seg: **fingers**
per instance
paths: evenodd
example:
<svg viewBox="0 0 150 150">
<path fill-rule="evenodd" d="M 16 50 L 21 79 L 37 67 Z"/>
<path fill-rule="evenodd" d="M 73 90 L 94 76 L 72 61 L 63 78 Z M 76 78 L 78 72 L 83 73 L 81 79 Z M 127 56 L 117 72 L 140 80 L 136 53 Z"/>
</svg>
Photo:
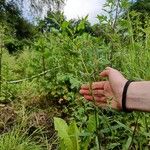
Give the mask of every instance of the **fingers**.
<svg viewBox="0 0 150 150">
<path fill-rule="evenodd" d="M 106 97 L 102 96 L 101 97 L 97 96 L 85 95 L 84 94 L 84 98 L 87 100 L 95 102 L 94 101 L 97 103 L 107 103 Z"/>
<path fill-rule="evenodd" d="M 107 108 L 107 104 L 108 106 L 107 101 L 106 97 L 102 96 L 104 97 L 94 96 L 95 97 L 88 95 L 84 95 L 84 97 L 86 100 L 94 102 L 94 104 L 98 106 L 99 107 L 103 108 Z"/>
<path fill-rule="evenodd" d="M 108 108 L 107 103 L 97 103 L 94 105 L 98 105 L 96 106 L 103 108 L 107 108 L 107 106 Z"/>
<path fill-rule="evenodd" d="M 81 89 L 80 92 L 80 94 L 85 95 L 97 95 L 101 96 L 104 95 L 104 90 L 98 90 L 100 89 L 90 91 L 90 90 Z"/>
<path fill-rule="evenodd" d="M 91 84 L 85 84 L 81 86 L 81 89 L 89 90 L 92 89 L 92 90 L 97 89 L 103 89 L 104 85 L 106 81 L 102 81 L 100 82 L 96 82 L 92 83 L 92 86 L 89 85 Z"/>
<path fill-rule="evenodd" d="M 104 91 L 103 87 L 105 82 L 95 82 L 92 84 L 92 88 L 91 90 L 89 85 L 82 85 L 80 92 L 80 95 L 81 93 L 84 97 L 86 99 L 90 101 L 94 101 L 104 103 L 106 103 L 106 98 L 104 94 L 105 94 Z"/>
</svg>

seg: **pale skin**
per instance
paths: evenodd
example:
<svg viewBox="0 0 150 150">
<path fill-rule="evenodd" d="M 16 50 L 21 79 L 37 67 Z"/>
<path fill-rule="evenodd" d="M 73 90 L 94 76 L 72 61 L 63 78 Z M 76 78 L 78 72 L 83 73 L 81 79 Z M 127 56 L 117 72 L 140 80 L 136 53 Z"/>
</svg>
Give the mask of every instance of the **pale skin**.
<svg viewBox="0 0 150 150">
<path fill-rule="evenodd" d="M 101 107 L 112 107 L 113 109 L 122 110 L 122 95 L 124 86 L 127 81 L 127 80 L 118 70 L 108 67 L 105 70 L 100 73 L 100 76 L 103 77 L 107 77 L 108 80 L 106 81 L 93 82 L 92 85 L 86 84 L 82 85 L 80 90 L 80 94 L 82 94 L 86 100 L 94 102 L 97 105 Z M 127 93 L 126 106 L 128 110 L 133 110 L 150 112 L 150 81 L 140 81 L 138 82 L 133 82 L 129 85 Z"/>
</svg>

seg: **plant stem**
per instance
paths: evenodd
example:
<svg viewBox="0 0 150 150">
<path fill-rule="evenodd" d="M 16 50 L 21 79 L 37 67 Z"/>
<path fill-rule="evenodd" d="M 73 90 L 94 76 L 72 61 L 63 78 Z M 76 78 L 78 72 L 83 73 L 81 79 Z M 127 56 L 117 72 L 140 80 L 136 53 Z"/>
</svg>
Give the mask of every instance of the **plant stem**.
<svg viewBox="0 0 150 150">
<path fill-rule="evenodd" d="M 42 60 L 43 72 L 47 71 L 46 70 L 45 63 L 44 51 L 44 48 L 42 46 Z M 43 75 L 44 77 L 45 79 L 45 74 Z"/>
<path fill-rule="evenodd" d="M 112 27 L 114 29 L 115 29 L 117 20 L 118 19 L 119 11 L 119 6 L 120 0 L 117 0 L 116 4 L 116 8 L 114 21 Z"/>
<path fill-rule="evenodd" d="M 138 125 L 138 121 L 140 116 L 139 114 L 136 119 L 135 126 L 134 131 L 133 129 L 132 140 L 130 144 L 129 149 L 130 150 L 133 143 L 134 138 L 137 130 Z"/>
<path fill-rule="evenodd" d="M 145 122 L 146 130 L 147 134 L 149 131 L 147 119 L 147 117 L 144 113 L 145 118 L 144 116 Z"/>
<path fill-rule="evenodd" d="M 88 78 L 90 87 L 90 91 L 92 95 L 94 103 L 94 108 L 95 122 L 96 134 L 98 141 L 99 146 L 99 150 L 101 150 L 100 137 L 100 135 L 98 129 L 99 129 L 98 126 L 98 111 L 96 107 L 96 103 L 92 90 L 92 82 L 91 78 L 90 73 L 89 73 L 85 63 L 81 52 L 80 51 L 80 55 L 81 61 L 86 72 L 89 76 Z"/>
<path fill-rule="evenodd" d="M 99 150 L 101 150 L 100 136 L 99 131 L 99 125 L 98 121 L 99 123 L 98 118 L 98 111 L 96 107 L 96 101 L 93 94 L 92 89 L 92 83 L 90 80 L 90 91 L 92 95 L 94 102 L 94 108 L 95 122 L 96 134 L 98 141 L 99 146 L 98 144 L 99 148 Z"/>
<path fill-rule="evenodd" d="M 3 39 L 2 34 L 4 33 L 1 33 L 0 36 L 1 41 L 0 42 L 0 97 L 2 93 L 2 57 L 3 43 Z"/>
</svg>

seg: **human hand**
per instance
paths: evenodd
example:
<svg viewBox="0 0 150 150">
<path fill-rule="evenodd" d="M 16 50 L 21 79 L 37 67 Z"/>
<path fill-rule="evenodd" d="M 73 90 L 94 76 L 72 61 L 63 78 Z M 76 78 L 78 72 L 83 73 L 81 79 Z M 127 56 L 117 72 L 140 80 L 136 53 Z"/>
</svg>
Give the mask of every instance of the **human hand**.
<svg viewBox="0 0 150 150">
<path fill-rule="evenodd" d="M 107 77 L 108 79 L 108 81 L 103 81 L 91 83 L 93 84 L 91 85 L 86 84 L 81 86 L 80 93 L 81 94 L 83 95 L 85 99 L 95 102 L 95 104 L 101 107 L 106 107 L 110 106 L 115 109 L 121 110 L 122 108 L 122 95 L 124 86 L 127 81 L 127 80 L 118 70 L 108 67 L 107 66 L 106 70 L 102 71 L 100 74 L 101 77 Z"/>
</svg>

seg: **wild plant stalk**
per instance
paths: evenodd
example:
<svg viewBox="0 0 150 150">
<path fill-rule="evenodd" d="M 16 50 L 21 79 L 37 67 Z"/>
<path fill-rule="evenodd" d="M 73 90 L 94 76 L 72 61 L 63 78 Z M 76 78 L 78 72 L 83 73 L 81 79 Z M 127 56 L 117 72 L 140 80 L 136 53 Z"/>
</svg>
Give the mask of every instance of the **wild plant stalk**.
<svg viewBox="0 0 150 150">
<path fill-rule="evenodd" d="M 114 3 L 116 3 L 116 8 L 114 14 L 115 14 L 115 18 L 113 20 L 115 21 L 112 21 L 111 26 L 110 24 L 112 31 L 113 36 L 115 33 L 116 25 L 118 17 L 120 12 L 119 13 L 119 8 L 120 0 L 118 0 Z M 113 64 L 112 60 L 113 62 L 113 57 L 115 49 L 114 42 L 114 41 L 111 37 L 111 50 L 109 56 L 110 64 L 109 64 L 111 68 Z"/>
<path fill-rule="evenodd" d="M 44 53 L 44 47 L 42 45 L 42 60 L 43 72 L 47 71 L 46 70 L 45 60 Z M 45 79 L 45 74 L 43 75 L 44 77 Z"/>
<path fill-rule="evenodd" d="M 1 31 L 0 36 L 0 97 L 2 93 L 2 59 L 3 45 L 3 31 Z"/>
<path fill-rule="evenodd" d="M 91 94 L 93 98 L 94 104 L 94 108 L 95 122 L 96 134 L 98 141 L 99 150 L 103 149 L 101 148 L 101 144 L 100 139 L 101 138 L 98 129 L 99 131 L 99 126 L 98 121 L 99 123 L 98 118 L 98 111 L 96 105 L 96 101 L 93 94 L 92 89 L 92 82 L 91 75 L 88 70 L 88 68 L 87 68 L 82 55 L 82 52 L 80 52 L 80 56 L 82 64 L 85 70 L 87 75 L 88 75 L 88 78 L 90 89 Z"/>
<path fill-rule="evenodd" d="M 44 53 L 45 51 L 45 43 L 42 43 L 41 47 L 42 57 L 42 62 L 43 72 L 47 71 L 46 70 L 46 62 Z M 46 36 L 43 32 L 43 38 L 46 39 Z M 45 78 L 46 76 L 44 73 L 43 77 Z"/>
<path fill-rule="evenodd" d="M 130 145 L 128 149 L 130 150 L 133 143 L 134 138 L 137 131 L 139 118 L 140 118 L 140 116 L 139 114 L 136 118 L 135 126 L 133 131 L 132 138 Z"/>
<path fill-rule="evenodd" d="M 131 18 L 129 13 L 128 11 L 127 18 L 129 23 L 128 30 L 130 37 L 130 41 L 131 45 L 130 43 L 131 47 L 131 52 L 132 56 L 131 54 L 131 60 L 132 64 L 136 64 L 134 63 L 135 59 L 134 61 L 135 51 L 135 42 L 133 34 L 134 31 L 133 30 Z"/>
<path fill-rule="evenodd" d="M 119 6 L 120 0 L 117 0 L 116 5 L 115 16 L 114 21 L 112 25 L 112 29 L 115 29 L 116 27 L 116 23 L 118 18 L 119 12 Z"/>
<path fill-rule="evenodd" d="M 9 94 L 8 87 L 9 85 L 7 81 L 6 84 L 6 99 L 9 99 Z M 7 63 L 6 67 L 7 75 L 9 74 L 9 68 Z M 8 77 L 7 76 L 7 78 L 8 78 Z M 6 78 L 6 80 L 7 80 L 7 79 Z"/>
<path fill-rule="evenodd" d="M 2 64 L 2 54 L 1 56 L 2 50 L 2 46 L 0 46 L 0 95 L 1 97 L 2 85 L 2 74 L 1 76 L 2 70 L 1 72 Z"/>
<path fill-rule="evenodd" d="M 99 129 L 99 125 L 98 112 L 96 105 L 96 101 L 93 94 L 92 89 L 92 81 L 90 81 L 90 90 L 94 103 L 94 112 L 95 118 L 96 130 L 96 134 L 98 141 L 99 146 L 98 144 L 99 148 L 99 150 L 101 150 L 101 144 L 100 139 L 101 138 L 100 135 L 99 131 L 100 133 Z"/>
<path fill-rule="evenodd" d="M 149 130 L 147 117 L 144 113 L 145 118 L 144 116 L 144 118 L 146 130 L 147 133 L 149 133 Z"/>
</svg>

